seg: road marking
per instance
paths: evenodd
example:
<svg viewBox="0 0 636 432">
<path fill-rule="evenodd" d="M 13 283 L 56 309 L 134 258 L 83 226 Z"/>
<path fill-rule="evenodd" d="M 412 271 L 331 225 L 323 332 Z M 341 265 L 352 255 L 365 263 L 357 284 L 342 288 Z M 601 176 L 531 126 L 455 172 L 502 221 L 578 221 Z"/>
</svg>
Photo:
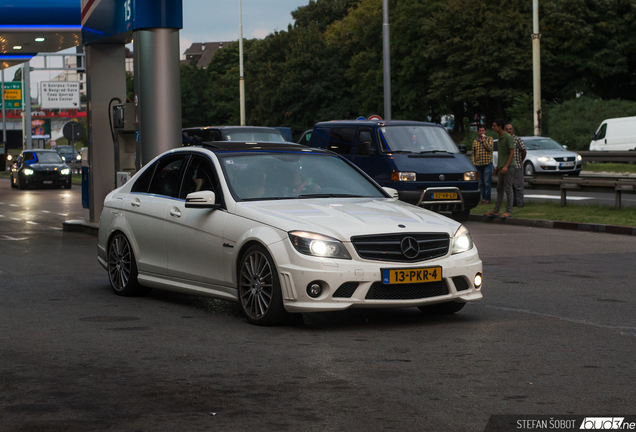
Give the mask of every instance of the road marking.
<svg viewBox="0 0 636 432">
<path fill-rule="evenodd" d="M 41 211 L 44 213 L 50 213 L 50 211 L 44 210 Z"/>
<path fill-rule="evenodd" d="M 529 194 L 531 195 L 524 194 L 524 198 L 534 198 L 549 199 L 560 200 L 561 198 L 560 196 L 548 195 L 539 195 Z M 579 197 L 567 196 L 566 199 L 568 200 L 577 201 L 595 199 L 594 197 Z"/>
<path fill-rule="evenodd" d="M 1 237 L 5 240 L 15 241 L 26 240 L 26 238 L 14 238 L 7 235 L 2 235 Z"/>
<path fill-rule="evenodd" d="M 9 206 L 14 207 L 18 207 L 18 205 L 14 204 L 9 204 Z"/>
<path fill-rule="evenodd" d="M 49 227 L 50 229 L 57 230 L 61 230 L 64 228 L 56 227 Z"/>
<path fill-rule="evenodd" d="M 4 218 L 5 216 L 4 215 L 0 215 L 0 217 Z"/>
<path fill-rule="evenodd" d="M 16 218 L 10 218 L 11 220 L 18 221 L 22 221 L 22 219 Z"/>
<path fill-rule="evenodd" d="M 36 225 L 39 223 L 27 220 L 26 223 L 29 224 Z"/>
<path fill-rule="evenodd" d="M 58 215 L 63 216 L 68 216 L 68 214 L 57 213 Z"/>
</svg>

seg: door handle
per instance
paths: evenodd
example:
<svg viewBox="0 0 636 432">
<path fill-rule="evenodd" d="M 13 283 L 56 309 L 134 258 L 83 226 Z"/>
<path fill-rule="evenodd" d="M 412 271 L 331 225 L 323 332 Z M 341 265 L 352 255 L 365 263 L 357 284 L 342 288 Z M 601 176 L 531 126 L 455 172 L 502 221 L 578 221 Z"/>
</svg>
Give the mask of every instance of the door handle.
<svg viewBox="0 0 636 432">
<path fill-rule="evenodd" d="M 181 212 L 178 208 L 174 207 L 170 210 L 170 215 L 177 218 L 181 217 L 182 213 Z"/>
<path fill-rule="evenodd" d="M 137 198 L 136 198 L 131 202 L 131 206 L 136 207 L 140 207 L 141 203 L 141 201 Z"/>
</svg>

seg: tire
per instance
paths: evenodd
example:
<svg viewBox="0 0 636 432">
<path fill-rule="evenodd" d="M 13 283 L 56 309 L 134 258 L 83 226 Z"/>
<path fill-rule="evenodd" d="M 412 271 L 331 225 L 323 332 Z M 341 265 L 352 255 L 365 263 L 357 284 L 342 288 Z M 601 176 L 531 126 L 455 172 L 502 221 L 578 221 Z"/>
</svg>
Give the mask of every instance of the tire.
<svg viewBox="0 0 636 432">
<path fill-rule="evenodd" d="M 447 302 L 443 303 L 421 306 L 417 307 L 424 313 L 427 314 L 442 315 L 446 315 L 455 313 L 459 311 L 464 307 L 466 303 L 461 302 Z"/>
<path fill-rule="evenodd" d="M 20 179 L 19 175 L 18 174 L 18 179 L 17 184 L 18 182 L 18 188 L 21 190 L 27 189 L 27 185 L 25 184 L 24 180 Z"/>
<path fill-rule="evenodd" d="M 532 163 L 530 162 L 526 162 L 524 166 L 524 175 L 527 176 L 534 176 L 536 172 L 534 167 Z"/>
<path fill-rule="evenodd" d="M 72 185 L 72 182 L 69 181 L 68 183 L 64 184 L 63 188 L 64 187 L 66 189 L 71 189 Z"/>
<path fill-rule="evenodd" d="M 12 174 L 10 184 L 12 188 L 16 188 L 18 187 L 14 181 L 13 175 Z"/>
<path fill-rule="evenodd" d="M 582 171 L 578 170 L 576 171 L 575 171 L 569 174 L 572 176 L 580 176 L 580 172 Z"/>
<path fill-rule="evenodd" d="M 289 319 L 291 315 L 284 308 L 277 269 L 271 256 L 263 246 L 256 244 L 248 248 L 242 256 L 237 267 L 237 287 L 240 306 L 248 321 L 253 324 L 265 326 L 280 324 Z"/>
<path fill-rule="evenodd" d="M 112 288 L 117 295 L 124 296 L 134 296 L 146 294 L 150 289 L 140 285 L 137 279 L 138 274 L 136 262 L 130 243 L 123 233 L 119 232 L 112 237 L 109 243 L 108 250 L 108 268 L 109 280 Z"/>
<path fill-rule="evenodd" d="M 452 216 L 456 221 L 461 222 L 467 221 L 469 217 L 470 213 L 470 209 L 465 209 L 464 211 L 460 211 L 452 212 Z"/>
</svg>

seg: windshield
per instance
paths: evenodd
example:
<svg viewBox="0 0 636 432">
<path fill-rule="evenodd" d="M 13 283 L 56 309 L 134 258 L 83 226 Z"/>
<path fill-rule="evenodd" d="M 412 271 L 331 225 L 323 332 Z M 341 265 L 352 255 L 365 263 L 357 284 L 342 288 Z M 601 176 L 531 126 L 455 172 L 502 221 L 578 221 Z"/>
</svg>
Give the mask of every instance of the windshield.
<svg viewBox="0 0 636 432">
<path fill-rule="evenodd" d="M 566 151 L 563 147 L 555 141 L 550 138 L 529 138 L 524 140 L 527 150 L 557 150 Z"/>
<path fill-rule="evenodd" d="M 39 163 L 62 163 L 62 160 L 59 154 L 55 152 L 39 152 L 35 154 L 37 158 Z"/>
<path fill-rule="evenodd" d="M 386 198 L 382 191 L 365 177 L 337 156 L 311 153 L 289 152 L 268 153 L 218 154 L 228 185 L 237 201 L 247 201 L 281 199 L 339 197 L 363 197 Z"/>
<path fill-rule="evenodd" d="M 459 153 L 458 148 L 448 134 L 443 128 L 430 126 L 386 126 L 380 128 L 381 134 L 385 143 L 392 152 L 420 153 L 437 152 Z"/>
</svg>

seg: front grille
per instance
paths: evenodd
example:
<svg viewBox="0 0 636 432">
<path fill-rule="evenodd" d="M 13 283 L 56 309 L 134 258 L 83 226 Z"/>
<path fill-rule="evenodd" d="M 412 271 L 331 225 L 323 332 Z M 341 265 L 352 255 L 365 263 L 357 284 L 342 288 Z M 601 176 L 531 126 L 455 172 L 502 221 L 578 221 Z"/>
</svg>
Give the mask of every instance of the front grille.
<svg viewBox="0 0 636 432">
<path fill-rule="evenodd" d="M 334 293 L 331 297 L 346 298 L 350 298 L 354 293 L 359 285 L 359 283 L 355 282 L 346 282 L 341 285 Z"/>
<path fill-rule="evenodd" d="M 448 181 L 464 181 L 464 173 L 458 174 L 441 174 L 444 176 L 444 180 L 440 180 L 440 174 L 421 174 L 417 173 L 416 176 L 416 181 L 427 181 L 431 182 Z"/>
<path fill-rule="evenodd" d="M 458 276 L 457 277 L 453 277 L 452 279 L 457 291 L 461 291 L 468 290 L 469 286 L 467 281 L 464 277 Z"/>
<path fill-rule="evenodd" d="M 60 176 L 58 171 L 36 171 L 35 173 L 37 177 L 46 178 L 48 179 L 51 178 Z"/>
<path fill-rule="evenodd" d="M 359 256 L 365 259 L 381 261 L 404 262 L 415 262 L 432 259 L 446 255 L 448 251 L 450 242 L 448 233 L 407 233 L 403 234 L 387 234 L 368 236 L 357 236 L 350 238 Z M 410 258 L 404 255 L 402 248 L 402 241 L 408 237 L 416 240 L 419 247 L 419 253 L 415 256 Z"/>
<path fill-rule="evenodd" d="M 381 282 L 377 282 L 373 283 L 365 298 L 368 300 L 405 300 L 427 298 L 440 296 L 449 294 L 448 288 L 445 281 L 443 280 L 437 282 L 406 284 L 402 284 L 386 285 Z"/>
<path fill-rule="evenodd" d="M 571 157 L 554 157 L 555 161 L 560 162 L 570 162 L 575 161 L 575 157 L 573 156 Z"/>
</svg>

